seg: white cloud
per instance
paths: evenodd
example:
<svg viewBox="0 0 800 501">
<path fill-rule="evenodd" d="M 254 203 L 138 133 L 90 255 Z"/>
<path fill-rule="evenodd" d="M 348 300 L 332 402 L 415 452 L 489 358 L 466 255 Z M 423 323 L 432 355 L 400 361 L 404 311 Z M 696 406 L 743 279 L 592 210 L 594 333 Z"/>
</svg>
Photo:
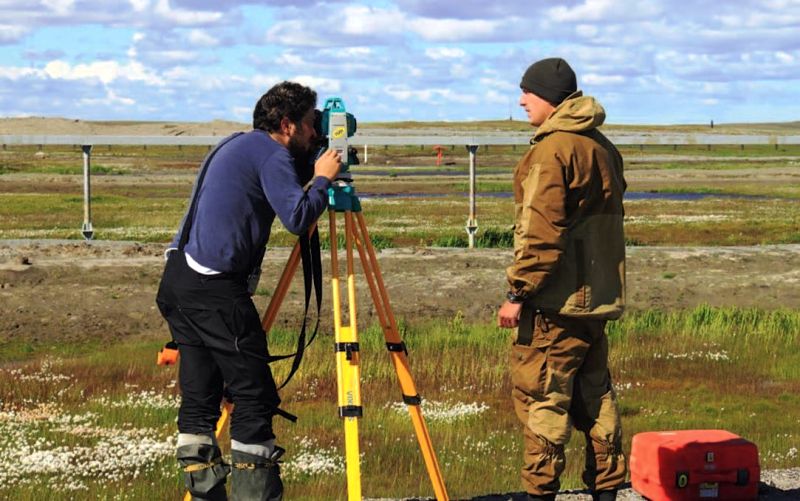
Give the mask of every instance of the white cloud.
<svg viewBox="0 0 800 501">
<path fill-rule="evenodd" d="M 627 20 L 662 18 L 662 12 L 665 8 L 664 2 L 660 2 L 656 0 L 587 0 L 574 6 L 557 5 L 546 12 L 553 21 L 566 23 L 579 22 L 593 22 L 597 21 L 606 22 L 610 21 L 623 22 Z"/>
<path fill-rule="evenodd" d="M 164 72 L 163 76 L 166 80 L 171 81 L 188 80 L 194 77 L 196 75 L 185 67 L 181 66 L 175 66 Z"/>
<path fill-rule="evenodd" d="M 324 78 L 308 75 L 298 75 L 291 79 L 291 80 L 306 86 L 310 87 L 318 92 L 338 92 L 342 89 L 341 81 L 337 79 Z"/>
<path fill-rule="evenodd" d="M 282 79 L 276 76 L 272 75 L 260 75 L 260 74 L 253 77 L 248 81 L 249 85 L 257 89 L 262 93 L 281 81 Z"/>
<path fill-rule="evenodd" d="M 493 89 L 490 89 L 485 93 L 484 98 L 484 102 L 494 104 L 498 104 L 507 105 L 513 102 L 512 98 L 508 95 L 500 93 Z"/>
<path fill-rule="evenodd" d="M 150 61 L 163 65 L 186 64 L 195 63 L 198 59 L 198 54 L 188 50 L 179 50 L 170 50 L 154 51 L 147 54 Z"/>
<path fill-rule="evenodd" d="M 202 24 L 210 24 L 221 20 L 223 16 L 223 12 L 199 11 L 193 11 L 186 9 L 175 9 L 170 6 L 169 0 L 156 0 L 155 13 L 166 20 L 180 26 L 188 26 Z"/>
<path fill-rule="evenodd" d="M 415 77 L 419 77 L 423 76 L 423 70 L 418 67 L 411 65 L 407 65 L 406 67 L 409 75 Z"/>
<path fill-rule="evenodd" d="M 472 74 L 472 70 L 470 66 L 464 64 L 458 63 L 454 63 L 450 65 L 449 75 L 455 79 L 464 79 Z"/>
<path fill-rule="evenodd" d="M 287 51 L 279 55 L 275 60 L 275 64 L 278 66 L 294 66 L 307 67 L 309 64 L 303 57 L 295 52 L 291 51 Z"/>
<path fill-rule="evenodd" d="M 579 78 L 582 84 L 589 85 L 619 85 L 624 84 L 626 80 L 624 76 L 618 75 L 604 75 L 592 73 L 586 73 Z"/>
<path fill-rule="evenodd" d="M 189 33 L 187 38 L 190 44 L 194 46 L 201 47 L 215 47 L 219 45 L 219 40 L 215 37 L 207 33 L 206 31 L 198 29 L 192 29 Z"/>
<path fill-rule="evenodd" d="M 78 104 L 82 106 L 115 106 L 119 105 L 126 106 L 132 106 L 136 104 L 135 100 L 130 98 L 117 96 L 111 89 L 106 89 L 107 92 L 105 97 L 101 98 L 85 98 L 78 101 Z"/>
<path fill-rule="evenodd" d="M 134 11 L 138 12 L 142 12 L 150 7 L 150 0 L 128 0 Z"/>
<path fill-rule="evenodd" d="M 14 81 L 29 77 L 41 77 L 44 75 L 42 71 L 31 68 L 11 67 L 0 67 L 0 78 Z"/>
<path fill-rule="evenodd" d="M 333 26 L 340 28 L 342 33 L 346 35 L 379 35 L 384 36 L 390 34 L 401 33 L 406 22 L 406 15 L 395 9 L 384 9 L 358 5 L 351 5 L 342 10 L 341 17 L 337 20 L 333 20 Z"/>
<path fill-rule="evenodd" d="M 582 37 L 588 38 L 592 38 L 598 35 L 599 31 L 600 31 L 596 25 L 586 24 L 577 24 L 575 29 L 576 34 Z"/>
<path fill-rule="evenodd" d="M 425 103 L 438 104 L 443 104 L 445 101 L 466 104 L 476 104 L 480 100 L 474 95 L 456 92 L 451 89 L 434 88 L 424 89 L 410 89 L 406 86 L 391 85 L 386 87 L 385 92 L 389 95 L 401 101 L 420 101 Z"/>
<path fill-rule="evenodd" d="M 518 92 L 519 88 L 517 84 L 518 80 L 514 80 L 514 81 L 503 79 L 496 77 L 483 77 L 479 79 L 479 81 L 482 87 L 486 87 L 494 89 L 499 89 L 508 92 Z"/>
<path fill-rule="evenodd" d="M 312 23 L 308 23 L 304 20 L 299 19 L 279 22 L 270 27 L 267 32 L 266 39 L 269 43 L 285 46 L 322 47 L 327 47 L 331 45 L 329 40 L 320 34 L 320 29 Z"/>
<path fill-rule="evenodd" d="M 432 47 L 424 49 L 426 56 L 430 58 L 435 60 L 448 59 L 455 59 L 462 58 L 466 56 L 466 52 L 462 49 L 458 48 L 438 47 Z"/>
<path fill-rule="evenodd" d="M 40 0 L 43 6 L 50 10 L 55 14 L 60 16 L 64 16 L 72 13 L 74 8 L 75 0 Z"/>
<path fill-rule="evenodd" d="M 369 47 L 347 47 L 340 50 L 336 50 L 335 54 L 345 58 L 360 57 L 365 57 L 373 54 L 374 51 Z"/>
<path fill-rule="evenodd" d="M 425 40 L 434 42 L 463 41 L 484 38 L 495 34 L 502 25 L 500 21 L 447 19 L 417 18 L 408 21 L 407 26 L 409 30 L 415 33 Z"/>
<path fill-rule="evenodd" d="M 30 30 L 25 27 L 17 25 L 4 24 L 0 24 L 0 43 L 11 43 L 17 41 L 27 34 Z"/>
<path fill-rule="evenodd" d="M 782 63 L 787 64 L 793 64 L 797 60 L 795 56 L 784 51 L 780 51 L 775 53 L 775 58 Z"/>
<path fill-rule="evenodd" d="M 140 63 L 133 61 L 123 66 L 115 61 L 97 61 L 87 64 L 72 65 L 64 61 L 56 60 L 46 64 L 43 71 L 49 78 L 64 80 L 97 80 L 106 85 L 119 79 L 144 82 L 149 85 L 159 86 L 164 84 L 163 80 L 148 70 Z"/>
</svg>

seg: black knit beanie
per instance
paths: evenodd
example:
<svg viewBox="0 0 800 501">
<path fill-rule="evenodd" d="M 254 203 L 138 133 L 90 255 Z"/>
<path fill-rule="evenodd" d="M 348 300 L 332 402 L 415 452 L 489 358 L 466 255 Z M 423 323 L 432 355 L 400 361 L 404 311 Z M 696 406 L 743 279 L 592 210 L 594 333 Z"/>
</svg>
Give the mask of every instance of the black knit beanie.
<svg viewBox="0 0 800 501">
<path fill-rule="evenodd" d="M 560 58 L 547 58 L 533 63 L 525 72 L 520 83 L 520 87 L 533 93 L 549 102 L 555 106 L 559 105 L 564 99 L 577 90 L 577 85 L 575 73 L 566 61 Z"/>
</svg>

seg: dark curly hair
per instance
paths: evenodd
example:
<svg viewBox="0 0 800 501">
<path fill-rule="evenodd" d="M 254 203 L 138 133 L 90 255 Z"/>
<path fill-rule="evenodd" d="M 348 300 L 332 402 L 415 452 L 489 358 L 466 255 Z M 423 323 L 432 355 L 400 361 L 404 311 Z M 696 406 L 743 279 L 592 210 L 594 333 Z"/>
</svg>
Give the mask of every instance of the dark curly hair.
<svg viewBox="0 0 800 501">
<path fill-rule="evenodd" d="M 285 116 L 294 123 L 299 123 L 308 111 L 316 106 L 317 96 L 316 91 L 295 82 L 284 81 L 275 85 L 260 98 L 255 106 L 253 114 L 253 128 L 273 132 L 279 130 L 281 121 Z"/>
</svg>

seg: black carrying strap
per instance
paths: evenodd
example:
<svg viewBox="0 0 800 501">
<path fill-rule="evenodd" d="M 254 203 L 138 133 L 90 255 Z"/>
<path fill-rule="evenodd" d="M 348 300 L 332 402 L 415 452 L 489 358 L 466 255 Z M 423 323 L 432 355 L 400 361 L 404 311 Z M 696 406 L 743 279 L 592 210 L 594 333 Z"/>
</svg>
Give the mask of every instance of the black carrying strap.
<svg viewBox="0 0 800 501">
<path fill-rule="evenodd" d="M 189 236 L 189 232 L 193 223 L 194 215 L 199 197 L 201 186 L 211 161 L 216 154 L 222 147 L 233 139 L 243 134 L 243 132 L 237 132 L 224 139 L 206 156 L 195 183 L 191 197 L 191 202 L 184 219 L 181 224 L 180 236 L 177 249 L 181 252 L 188 241 Z"/>
<path fill-rule="evenodd" d="M 532 342 L 534 326 L 534 322 L 536 313 L 533 308 L 527 305 L 523 305 L 520 312 L 520 316 L 518 324 L 516 345 L 530 346 Z"/>
<path fill-rule="evenodd" d="M 269 356 L 267 361 L 271 362 L 288 358 L 294 357 L 290 371 L 283 383 L 278 387 L 279 391 L 289 382 L 299 368 L 305 349 L 312 343 L 316 336 L 319 328 L 322 298 L 322 273 L 319 234 L 316 228 L 310 236 L 306 233 L 298 238 L 303 269 L 305 303 L 302 326 L 298 339 L 297 349 L 294 353 L 276 356 Z M 313 331 L 306 343 L 306 330 L 308 319 L 308 312 L 310 301 L 312 284 L 314 290 L 317 307 L 316 319 Z"/>
</svg>

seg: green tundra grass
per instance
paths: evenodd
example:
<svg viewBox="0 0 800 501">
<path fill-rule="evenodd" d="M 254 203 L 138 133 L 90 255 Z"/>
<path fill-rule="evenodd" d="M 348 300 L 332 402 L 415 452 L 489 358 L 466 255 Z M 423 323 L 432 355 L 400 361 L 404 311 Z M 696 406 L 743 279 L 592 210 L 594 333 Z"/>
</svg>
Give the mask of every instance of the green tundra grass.
<svg viewBox="0 0 800 501">
<path fill-rule="evenodd" d="M 0 352 L 0 436 L 0 498 L 24 500 L 52 499 L 179 499 L 182 491 L 178 469 L 172 459 L 178 398 L 174 369 L 153 364 L 159 340 L 134 339 L 109 347 L 59 345 L 39 347 L 23 356 L 18 349 Z M 612 374 L 622 414 L 626 453 L 633 434 L 645 430 L 725 428 L 757 443 L 762 469 L 795 466 L 800 446 L 800 354 L 796 349 L 800 334 L 800 315 L 798 311 L 700 307 L 686 311 L 641 310 L 609 325 Z M 451 497 L 457 499 L 520 490 L 521 428 L 513 413 L 506 362 L 510 333 L 490 325 L 473 325 L 457 317 L 413 324 L 401 321 L 401 330 L 409 349 L 412 373 L 425 402 L 422 407 Z M 283 392 L 285 408 L 301 417 L 295 425 L 279 418 L 275 421 L 279 442 L 289 450 L 283 468 L 288 500 L 346 499 L 342 421 L 337 417 L 335 363 L 329 334 L 324 334 L 308 351 L 299 372 Z M 363 488 L 365 497 L 427 497 L 433 494 L 406 409 L 401 402 L 396 376 L 385 351 L 382 334 L 374 325 L 361 331 L 363 417 L 360 422 Z M 567 449 L 569 461 L 563 488 L 579 488 L 583 437 L 575 434 Z M 271 349 L 278 354 L 292 350 L 296 334 L 281 330 L 270 335 Z M 289 366 L 285 363 L 273 366 L 281 381 Z"/>
<path fill-rule="evenodd" d="M 628 191 L 710 195 L 702 200 L 626 200 L 626 229 L 628 242 L 637 245 L 743 245 L 799 242 L 800 183 L 770 181 L 770 174 L 776 170 L 791 172 L 799 170 L 800 146 L 782 145 L 776 153 L 773 145 L 715 146 L 710 150 L 700 145 L 623 147 L 628 163 L 628 175 L 635 179 L 638 173 L 684 169 L 714 173 L 716 177 L 695 180 L 689 185 L 678 177 L 634 182 Z M 374 147 L 368 164 L 353 168 L 356 190 L 363 195 L 364 212 L 373 234 L 388 246 L 424 245 L 466 246 L 465 222 L 469 213 L 466 151 L 463 147 L 445 151 L 445 160 L 453 164 L 435 168 L 433 153 L 415 146 Z M 197 167 L 208 148 L 207 147 L 97 147 L 93 153 L 92 220 L 96 239 L 166 242 L 170 239 L 185 209 Z M 0 238 L 82 238 L 83 202 L 81 151 L 70 147 L 46 147 L 44 156 L 36 154 L 38 146 L 8 148 L 0 153 Z M 492 147 L 479 150 L 477 193 L 478 245 L 508 245 L 513 215 L 511 172 L 524 147 Z M 289 245 L 295 237 L 277 228 L 272 244 Z M 653 162 L 652 158 L 674 154 L 677 160 Z"/>
</svg>

